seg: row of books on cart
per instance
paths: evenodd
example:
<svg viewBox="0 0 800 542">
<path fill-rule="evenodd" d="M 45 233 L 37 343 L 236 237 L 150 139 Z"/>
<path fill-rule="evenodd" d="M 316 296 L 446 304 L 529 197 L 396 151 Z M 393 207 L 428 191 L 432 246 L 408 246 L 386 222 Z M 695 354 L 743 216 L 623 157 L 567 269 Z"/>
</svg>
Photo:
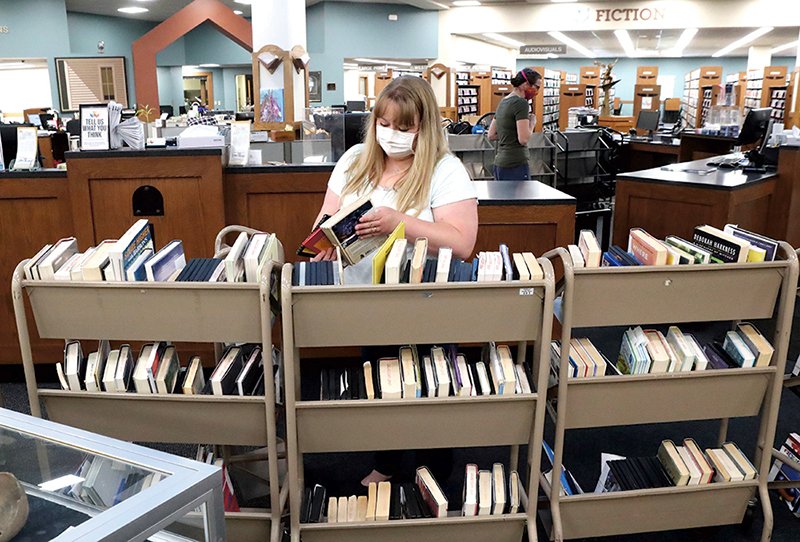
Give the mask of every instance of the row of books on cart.
<svg viewBox="0 0 800 542">
<path fill-rule="evenodd" d="M 481 359 L 468 360 L 454 345 L 430 347 L 430 355 L 420 355 L 418 346 L 414 345 L 399 347 L 398 357 L 383 357 L 374 362 L 366 361 L 343 367 L 323 367 L 320 374 L 319 400 L 397 399 L 411 399 L 424 397 L 477 396 L 532 393 L 530 366 L 522 363 L 514 363 L 509 346 L 489 343 L 482 350 Z"/>
<path fill-rule="evenodd" d="M 234 344 L 227 347 L 209 378 L 205 378 L 200 356 L 191 356 L 186 366 L 182 365 L 175 345 L 164 341 L 143 344 L 137 355 L 131 345 L 123 344 L 113 350 L 108 340 L 99 340 L 97 350 L 84 356 L 81 341 L 71 340 L 66 342 L 63 362 L 56 363 L 56 370 L 62 389 L 70 391 L 115 392 L 119 393 L 132 392 L 143 394 L 163 394 L 264 396 L 264 363 L 261 346 L 253 344 Z M 281 360 L 280 351 L 273 347 L 272 358 L 273 374 L 279 371 Z"/>
<path fill-rule="evenodd" d="M 574 338 L 570 340 L 568 360 L 569 365 L 568 378 L 575 378 L 612 375 L 682 372 L 712 369 L 768 367 L 775 350 L 754 325 L 745 322 L 737 324 L 735 330 L 726 332 L 722 340 L 715 340 L 701 345 L 695 336 L 682 332 L 678 326 L 669 326 L 666 336 L 657 329 L 630 328 L 624 332 L 616 363 L 611 363 L 595 346 L 589 338 Z M 556 382 L 561 355 L 561 341 L 552 341 L 551 346 L 551 386 Z"/>
<path fill-rule="evenodd" d="M 796 517 L 800 517 L 800 434 L 796 433 L 790 433 L 779 450 L 789 461 L 784 462 L 779 459 L 775 459 L 769 473 L 768 481 L 783 482 L 792 482 L 798 484 L 798 487 L 792 488 L 784 488 L 777 490 L 780 497 L 785 503 L 789 509 Z"/>
<path fill-rule="evenodd" d="M 274 234 L 258 233 L 251 235 L 241 232 L 225 258 L 192 258 L 187 262 L 182 241 L 174 239 L 156 251 L 153 225 L 146 219 L 140 219 L 118 239 L 105 240 L 83 252 L 79 251 L 77 240 L 73 237 L 64 238 L 52 244 L 47 244 L 22 267 L 27 280 L 102 281 L 136 281 L 257 282 L 264 265 L 269 260 L 278 261 L 280 252 L 278 240 Z"/>
<path fill-rule="evenodd" d="M 658 265 L 683 265 L 717 263 L 736 263 L 774 261 L 779 247 L 778 241 L 744 229 L 728 223 L 722 230 L 709 225 L 695 226 L 691 241 L 675 236 L 668 236 L 661 241 L 640 228 L 630 229 L 627 250 L 613 244 L 608 251 L 602 252 L 592 232 L 586 229 L 580 232 L 578 245 L 569 245 L 568 248 L 574 267 L 600 267 Z"/>
<path fill-rule="evenodd" d="M 514 514 L 520 511 L 520 486 L 518 473 L 512 470 L 506 478 L 504 464 L 494 463 L 491 469 L 481 470 L 477 464 L 466 464 L 463 488 L 463 501 L 461 510 L 449 512 L 449 504 L 444 492 L 429 469 L 424 466 L 417 468 L 414 482 L 400 483 L 388 481 L 368 484 L 367 495 L 328 496 L 326 488 L 319 484 L 305 490 L 301 510 L 301 523 L 346 523 L 446 517 L 450 515 L 472 516 Z"/>
<path fill-rule="evenodd" d="M 655 456 L 629 457 L 605 453 L 601 454 L 601 471 L 594 493 L 602 493 L 667 487 L 693 486 L 724 482 L 732 482 L 754 480 L 757 476 L 757 471 L 752 463 L 734 442 L 727 442 L 718 448 L 701 448 L 693 438 L 686 438 L 681 445 L 677 445 L 671 440 L 662 441 Z M 569 472 L 562 467 L 560 482 L 562 496 L 580 494 L 584 492 Z M 544 477 L 548 484 L 552 482 L 552 469 L 553 453 L 549 446 L 544 443 L 545 454 L 552 468 L 544 473 Z M 546 484 L 545 489 L 549 493 L 551 488 Z"/>
</svg>

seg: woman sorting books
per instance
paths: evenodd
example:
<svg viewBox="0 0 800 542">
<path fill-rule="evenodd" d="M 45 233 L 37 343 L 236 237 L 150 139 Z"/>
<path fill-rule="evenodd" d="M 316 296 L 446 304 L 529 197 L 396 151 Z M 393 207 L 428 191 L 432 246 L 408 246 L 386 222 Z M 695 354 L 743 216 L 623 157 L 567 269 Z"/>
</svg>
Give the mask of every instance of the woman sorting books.
<svg viewBox="0 0 800 542">
<path fill-rule="evenodd" d="M 441 125 L 437 101 L 430 85 L 422 78 L 405 76 L 393 80 L 380 94 L 367 124 L 364 142 L 351 148 L 340 158 L 331 175 L 323 204 L 315 223 L 325 214 L 331 215 L 368 193 L 374 208 L 360 219 L 356 229 L 359 238 L 387 237 L 402 220 L 410 251 L 417 237 L 427 237 L 429 255 L 435 258 L 441 247 L 450 247 L 454 258 L 469 259 L 474 248 L 478 229 L 477 196 L 475 188 L 460 160 L 450 153 Z M 399 452 L 376 453 L 376 468 L 362 480 L 362 484 L 387 480 L 392 477 L 402 458 Z M 345 284 L 372 283 L 372 258 L 368 256 L 345 269 Z M 425 464 L 434 471 L 450 468 L 451 454 L 446 451 L 422 457 L 423 453 L 418 454 L 416 466 Z M 365 360 L 375 361 L 381 357 L 397 357 L 398 349 L 365 348 L 362 354 Z M 317 255 L 314 260 L 329 260 L 337 257 L 331 249 Z"/>
<path fill-rule="evenodd" d="M 535 98 L 541 86 L 542 78 L 538 72 L 530 68 L 524 68 L 511 79 L 513 90 L 501 100 L 488 131 L 488 138 L 493 141 L 499 141 L 493 169 L 495 180 L 529 180 L 529 166 L 527 145 L 536 123 L 535 115 L 530 114 L 529 101 Z"/>
<path fill-rule="evenodd" d="M 450 153 L 440 122 L 439 111 L 432 87 L 422 78 L 404 76 L 394 80 L 381 92 L 367 124 L 364 143 L 354 146 L 343 154 L 332 172 L 323 204 L 315 224 L 325 214 L 332 215 L 369 192 L 374 209 L 362 217 L 355 229 L 360 238 L 387 237 L 401 221 L 405 223 L 405 233 L 411 247 L 417 237 L 427 237 L 429 254 L 435 257 L 440 247 L 450 247 L 454 257 L 465 259 L 471 255 L 476 239 L 478 224 L 476 191 L 461 161 Z M 372 265 L 368 257 L 345 269 L 345 283 L 371 283 Z M 315 256 L 314 261 L 335 258 L 334 250 L 330 249 Z"/>
</svg>

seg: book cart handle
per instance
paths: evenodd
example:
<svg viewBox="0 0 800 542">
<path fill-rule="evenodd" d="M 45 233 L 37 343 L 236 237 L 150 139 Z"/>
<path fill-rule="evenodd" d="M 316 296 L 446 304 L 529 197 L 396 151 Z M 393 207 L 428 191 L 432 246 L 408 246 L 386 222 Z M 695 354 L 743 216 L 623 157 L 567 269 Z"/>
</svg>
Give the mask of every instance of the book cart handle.
<svg viewBox="0 0 800 542">
<path fill-rule="evenodd" d="M 214 250 L 214 257 L 219 258 L 224 258 L 230 250 L 231 246 L 225 243 L 225 238 L 232 233 L 238 234 L 245 231 L 249 235 L 260 233 L 267 233 L 256 229 L 239 225 L 229 225 L 220 230 L 215 239 Z"/>
</svg>

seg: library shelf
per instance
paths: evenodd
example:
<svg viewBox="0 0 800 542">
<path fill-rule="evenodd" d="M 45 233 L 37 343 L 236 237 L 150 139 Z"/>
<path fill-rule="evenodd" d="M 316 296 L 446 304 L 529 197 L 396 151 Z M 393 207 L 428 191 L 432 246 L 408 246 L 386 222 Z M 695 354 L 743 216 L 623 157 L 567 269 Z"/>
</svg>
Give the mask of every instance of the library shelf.
<svg viewBox="0 0 800 542">
<path fill-rule="evenodd" d="M 488 540 L 499 542 L 521 541 L 526 525 L 527 513 L 512 514 L 473 516 L 449 516 L 445 518 L 434 518 L 410 520 L 397 520 L 332 524 L 319 523 L 315 524 L 301 524 L 300 529 L 303 542 L 340 542 L 344 540 L 351 542 L 406 542 L 410 540 L 425 542 L 484 542 Z"/>
<path fill-rule="evenodd" d="M 595 494 L 591 493 L 560 497 L 560 507 L 565 539 L 617 535 L 740 523 L 743 518 L 748 502 L 758 489 L 759 481 L 752 480 L 743 482 L 713 483 L 703 485 L 660 488 Z"/>
<path fill-rule="evenodd" d="M 536 394 L 499 396 L 423 398 L 390 400 L 320 401 L 297 402 L 298 445 L 301 452 L 359 451 L 456 447 L 499 446 L 528 442 L 533 428 Z"/>
<path fill-rule="evenodd" d="M 271 359 L 273 314 L 280 309 L 275 294 L 284 253 L 281 245 L 279 261 L 266 263 L 259 283 L 136 282 L 46 281 L 25 279 L 23 269 L 26 259 L 18 264 L 12 277 L 12 296 L 31 413 L 42 418 L 41 403 L 45 405 L 50 420 L 121 439 L 145 442 L 198 443 L 213 442 L 220 445 L 242 445 L 266 447 L 270 493 L 270 509 L 247 509 L 239 513 L 226 512 L 226 531 L 240 534 L 233 539 L 247 541 L 280 540 L 281 511 L 288 501 L 288 484 L 282 488 L 278 473 L 278 443 L 274 377 L 271 363 L 264 363 L 265 396 L 260 397 L 94 392 L 39 388 L 32 359 L 25 297 L 29 301 L 34 322 L 40 338 L 85 340 L 136 341 L 168 340 L 178 342 L 214 343 L 218 356 L 221 343 L 244 342 L 261 344 L 263 352 Z M 218 233 L 215 249 L 217 257 L 222 257 L 229 247 L 224 244 L 225 235 L 245 231 L 251 234 L 258 231 L 240 226 L 228 226 Z"/>
<path fill-rule="evenodd" d="M 544 420 L 544 402 L 536 393 L 507 396 L 497 396 L 331 401 L 300 401 L 301 347 L 309 347 L 500 342 L 517 343 L 517 360 L 523 359 L 529 342 L 534 342 L 532 389 L 546 389 L 554 290 L 553 270 L 549 260 L 539 259 L 545 275 L 543 280 L 478 283 L 439 283 L 343 286 L 292 286 L 292 264 L 283 267 L 281 307 L 286 386 L 287 456 L 292 540 L 305 542 L 387 540 L 520 541 L 526 528 L 529 540 L 536 542 L 536 506 L 522 513 L 507 515 L 339 524 L 300 524 L 300 511 L 304 482 L 303 453 L 327 451 L 347 452 L 372 450 L 511 445 L 509 471 L 518 469 L 520 445 L 528 445 L 525 470 L 520 469 L 521 488 L 536 501 Z"/>
<path fill-rule="evenodd" d="M 761 542 L 769 541 L 773 523 L 767 484 L 798 278 L 798 255 L 787 243 L 781 241 L 776 262 L 671 266 L 575 268 L 567 250 L 558 247 L 544 256 L 563 265 L 563 276 L 556 289 L 561 344 L 568 344 L 576 328 L 766 319 L 775 318 L 774 351 L 770 366 L 568 379 L 568 348 L 562 348 L 557 385 L 547 393 L 556 402 L 547 407 L 555 421 L 554 444 L 554 470 L 563 467 L 563 447 L 569 429 L 720 419 L 719 444 L 725 442 L 729 417 L 760 416 L 757 446 L 751 458 L 759 473 L 757 481 L 566 496 L 560 494 L 560 478 L 555 476 L 549 494 L 552 522 L 551 537 L 556 540 L 726 524 L 741 522 L 747 505 L 757 491 L 764 516 Z"/>
</svg>

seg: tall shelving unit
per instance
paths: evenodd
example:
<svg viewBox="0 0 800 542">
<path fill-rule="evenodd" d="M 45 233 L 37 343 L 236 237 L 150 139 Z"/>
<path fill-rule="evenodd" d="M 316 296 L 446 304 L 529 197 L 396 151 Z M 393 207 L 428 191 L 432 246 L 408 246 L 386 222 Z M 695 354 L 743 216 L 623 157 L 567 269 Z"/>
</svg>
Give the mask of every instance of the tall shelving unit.
<svg viewBox="0 0 800 542">
<path fill-rule="evenodd" d="M 544 280 L 520 282 L 328 286 L 291 286 L 292 264 L 284 264 L 282 283 L 282 314 L 286 387 L 288 474 L 292 540 L 308 542 L 427 541 L 442 540 L 520 542 L 527 525 L 529 541 L 536 541 L 536 503 L 545 407 L 542 392 L 547 388 L 548 352 L 552 321 L 554 274 L 549 260 L 540 259 L 544 272 Z M 510 470 L 518 469 L 519 445 L 528 444 L 527 475 L 520 471 L 523 499 L 521 512 L 516 514 L 368 522 L 300 524 L 300 510 L 304 484 L 303 453 L 511 445 Z M 421 398 L 396 400 L 300 401 L 301 348 L 363 345 L 478 343 L 490 341 L 518 343 L 517 357 L 524 357 L 528 342 L 533 341 L 534 394 L 502 396 Z"/>
<path fill-rule="evenodd" d="M 712 87 L 720 84 L 722 80 L 722 66 L 702 66 L 686 74 L 684 81 L 684 90 L 682 104 L 682 119 L 686 128 L 691 129 L 702 127 L 702 111 L 703 105 L 704 89 Z"/>
<path fill-rule="evenodd" d="M 50 420 L 115 438 L 140 442 L 201 443 L 267 447 L 271 510 L 251 509 L 225 513 L 228 540 L 244 541 L 280 541 L 281 512 L 288 498 L 288 484 L 280 485 L 278 470 L 275 387 L 272 369 L 272 310 L 277 308 L 269 301 L 274 295 L 284 254 L 281 246 L 279 262 L 267 262 L 260 283 L 137 282 L 88 282 L 25 280 L 23 270 L 26 259 L 17 265 L 12 278 L 12 296 L 31 411 L 34 416 L 41 417 L 40 399 L 44 404 Z M 213 343 L 247 342 L 261 344 L 264 357 L 265 397 L 94 392 L 39 388 L 32 358 L 24 291 L 27 295 L 39 336 L 50 339 L 133 341 L 171 340 L 176 342 Z M 256 232 L 248 228 L 235 227 L 240 231 Z M 217 238 L 218 244 L 224 236 L 226 229 Z"/>
<path fill-rule="evenodd" d="M 559 130 L 564 130 L 568 128 L 569 120 L 569 109 L 575 107 L 593 107 L 594 101 L 594 87 L 578 83 L 573 84 L 562 84 L 560 88 L 559 109 L 559 119 L 558 124 Z"/>
<path fill-rule="evenodd" d="M 560 478 L 553 475 L 550 496 L 550 511 L 553 519 L 552 538 L 557 540 L 741 523 L 749 501 L 758 492 L 764 516 L 761 542 L 770 540 L 773 519 L 767 485 L 798 278 L 798 258 L 792 247 L 782 242 L 778 261 L 761 263 L 601 268 L 575 268 L 567 251 L 558 247 L 544 256 L 562 262 L 565 275 L 557 290 L 563 294 L 561 343 L 568 345 L 574 328 L 760 319 L 777 318 L 773 344 L 775 350 L 770 367 L 656 374 L 603 376 L 568 380 L 568 349 L 562 348 L 555 407 L 554 473 L 564 465 L 563 452 L 567 430 L 573 429 L 696 420 L 722 419 L 718 443 L 725 442 L 728 418 L 760 415 L 758 446 L 751 458 L 760 475 L 751 481 L 613 492 L 560 496 Z"/>
<path fill-rule="evenodd" d="M 479 100 L 480 86 L 472 84 L 470 80 L 470 72 L 456 72 L 456 85 L 457 101 L 456 99 L 457 114 L 459 121 L 463 116 L 470 115 L 478 115 L 479 111 Z"/>
<path fill-rule="evenodd" d="M 478 87 L 478 115 L 482 116 L 492 111 L 492 71 L 475 71 L 470 73 L 470 84 Z"/>
<path fill-rule="evenodd" d="M 513 88 L 511 84 L 512 73 L 508 70 L 492 69 L 492 98 L 491 111 L 495 113 L 501 100 L 511 92 Z"/>
<path fill-rule="evenodd" d="M 784 66 L 768 66 L 761 69 L 748 70 L 747 75 L 747 87 L 744 105 L 744 110 L 745 114 L 751 109 L 758 108 L 769 107 L 772 96 L 770 91 L 774 87 L 786 87 L 787 68 Z"/>
<path fill-rule="evenodd" d="M 744 102 L 747 84 L 747 71 L 742 71 L 740 72 L 735 72 L 726 76 L 726 84 L 731 84 L 734 96 L 730 103 L 741 111 L 744 106 Z"/>
<path fill-rule="evenodd" d="M 537 123 L 534 132 L 552 131 L 557 131 L 559 127 L 559 109 L 561 78 L 561 72 L 542 67 L 534 67 L 533 69 L 542 75 L 542 86 L 533 103 L 533 112 L 537 117 Z"/>
</svg>

